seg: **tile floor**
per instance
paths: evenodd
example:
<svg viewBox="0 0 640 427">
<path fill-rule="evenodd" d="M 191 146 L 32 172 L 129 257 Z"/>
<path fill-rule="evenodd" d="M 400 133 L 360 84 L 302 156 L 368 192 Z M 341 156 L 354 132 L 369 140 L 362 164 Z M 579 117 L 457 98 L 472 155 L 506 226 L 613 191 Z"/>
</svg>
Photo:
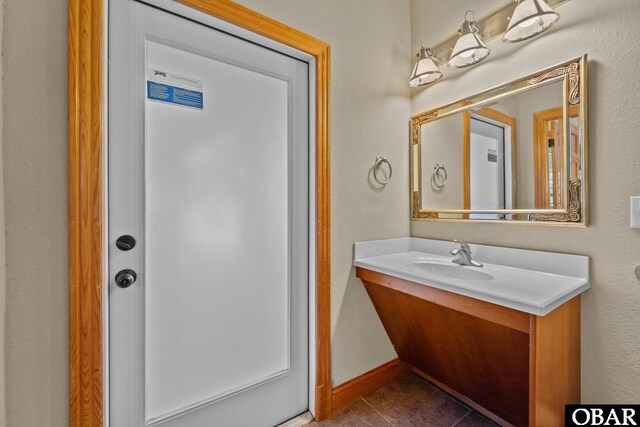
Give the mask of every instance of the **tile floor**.
<svg viewBox="0 0 640 427">
<path fill-rule="evenodd" d="M 335 413 L 331 420 L 327 420 L 319 423 L 315 422 L 308 425 L 323 427 L 390 427 L 407 427 L 411 426 L 422 427 L 429 427 L 433 426 L 442 427 L 486 427 L 498 425 L 445 394 L 415 374 L 408 373 L 386 386 L 359 399 L 347 407 Z"/>
</svg>

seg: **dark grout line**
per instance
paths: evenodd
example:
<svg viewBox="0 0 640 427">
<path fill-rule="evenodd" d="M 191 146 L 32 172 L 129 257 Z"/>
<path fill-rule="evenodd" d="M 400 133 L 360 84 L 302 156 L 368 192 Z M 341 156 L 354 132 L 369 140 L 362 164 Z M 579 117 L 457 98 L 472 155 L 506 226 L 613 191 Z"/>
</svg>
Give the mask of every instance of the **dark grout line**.
<svg viewBox="0 0 640 427">
<path fill-rule="evenodd" d="M 392 423 L 383 416 L 385 415 L 381 414 L 372 404 L 370 404 L 364 397 L 360 399 L 366 404 L 373 409 L 375 413 L 379 415 L 389 426 L 394 427 Z"/>
</svg>

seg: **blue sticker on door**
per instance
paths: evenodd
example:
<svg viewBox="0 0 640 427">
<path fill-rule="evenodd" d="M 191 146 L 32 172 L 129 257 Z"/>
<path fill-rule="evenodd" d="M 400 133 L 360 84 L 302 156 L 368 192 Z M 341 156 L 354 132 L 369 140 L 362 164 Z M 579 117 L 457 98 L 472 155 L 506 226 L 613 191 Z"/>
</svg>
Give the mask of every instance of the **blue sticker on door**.
<svg viewBox="0 0 640 427">
<path fill-rule="evenodd" d="M 157 69 L 149 68 L 147 78 L 147 99 L 155 101 L 203 110 L 203 100 L 202 81 L 181 76 Z"/>
</svg>

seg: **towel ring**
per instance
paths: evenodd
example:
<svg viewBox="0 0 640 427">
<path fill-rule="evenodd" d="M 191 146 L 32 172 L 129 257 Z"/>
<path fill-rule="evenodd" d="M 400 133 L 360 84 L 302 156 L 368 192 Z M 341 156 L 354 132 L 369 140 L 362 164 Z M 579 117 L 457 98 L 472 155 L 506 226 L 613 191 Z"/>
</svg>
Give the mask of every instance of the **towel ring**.
<svg viewBox="0 0 640 427">
<path fill-rule="evenodd" d="M 382 185 L 384 185 L 388 184 L 391 179 L 392 175 L 392 168 L 390 162 L 384 157 L 378 156 L 375 161 L 373 169 L 373 176 L 376 181 L 377 182 Z M 389 170 L 389 174 L 386 180 L 382 181 L 378 178 L 377 172 L 383 163 L 387 164 Z"/>
<path fill-rule="evenodd" d="M 434 171 L 432 177 L 433 182 L 436 187 L 440 189 L 444 188 L 447 182 L 448 175 L 445 166 L 437 163 L 434 167 Z M 444 176 L 442 182 L 438 184 L 438 178 L 441 176 L 440 171 L 442 171 Z"/>
</svg>

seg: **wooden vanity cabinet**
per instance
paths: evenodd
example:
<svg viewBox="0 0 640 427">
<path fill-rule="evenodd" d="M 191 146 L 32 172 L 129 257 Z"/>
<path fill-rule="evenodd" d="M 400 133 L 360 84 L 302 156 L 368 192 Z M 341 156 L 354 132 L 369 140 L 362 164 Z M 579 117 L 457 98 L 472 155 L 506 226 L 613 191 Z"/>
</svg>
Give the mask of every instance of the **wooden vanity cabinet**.
<svg viewBox="0 0 640 427">
<path fill-rule="evenodd" d="M 580 296 L 575 297 L 544 316 L 535 315 L 408 281 L 358 267 L 357 276 L 362 280 L 380 318 L 400 358 L 412 366 L 414 371 L 468 405 L 503 425 L 552 427 L 564 425 L 564 405 L 580 403 Z"/>
</svg>

